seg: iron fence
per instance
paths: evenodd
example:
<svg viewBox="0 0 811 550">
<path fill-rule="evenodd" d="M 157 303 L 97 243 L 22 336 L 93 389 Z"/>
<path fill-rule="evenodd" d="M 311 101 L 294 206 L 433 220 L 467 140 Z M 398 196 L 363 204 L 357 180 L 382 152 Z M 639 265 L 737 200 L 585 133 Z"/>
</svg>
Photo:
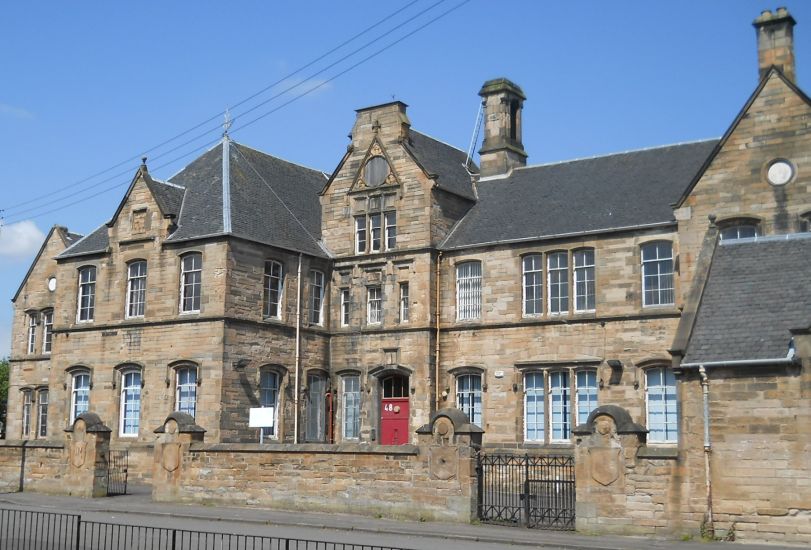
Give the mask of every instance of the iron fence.
<svg viewBox="0 0 811 550">
<path fill-rule="evenodd" d="M 574 459 L 570 456 L 539 456 L 480 453 L 478 457 L 478 516 L 480 521 L 550 529 L 573 530 L 575 526 L 575 492 Z"/>
<path fill-rule="evenodd" d="M 0 509 L 0 549 L 5 550 L 326 550 L 407 550 L 403 548 L 358 544 L 226 533 L 199 531 L 87 521 L 76 515 L 23 510 Z"/>
<path fill-rule="evenodd" d="M 128 466 L 128 450 L 112 450 L 107 452 L 107 496 L 125 495 L 127 492 Z"/>
</svg>

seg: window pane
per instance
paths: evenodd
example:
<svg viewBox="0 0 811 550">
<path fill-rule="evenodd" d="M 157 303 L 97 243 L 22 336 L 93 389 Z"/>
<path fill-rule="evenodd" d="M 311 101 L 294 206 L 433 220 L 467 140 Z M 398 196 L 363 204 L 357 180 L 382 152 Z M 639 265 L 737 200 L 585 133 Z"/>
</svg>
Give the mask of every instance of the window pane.
<svg viewBox="0 0 811 550">
<path fill-rule="evenodd" d="M 597 373 L 592 369 L 587 371 L 579 371 L 577 374 L 577 424 L 581 425 L 586 423 L 590 414 L 597 406 Z"/>
<path fill-rule="evenodd" d="M 324 274 L 318 271 L 312 270 L 310 274 L 310 323 L 320 325 L 322 322 L 322 313 L 324 289 Z"/>
<path fill-rule="evenodd" d="M 551 439 L 554 441 L 568 440 L 569 436 L 570 413 L 569 376 L 567 372 L 553 372 L 549 374 L 550 384 L 550 391 Z"/>
<path fill-rule="evenodd" d="M 382 321 L 382 293 L 380 287 L 369 287 L 367 290 L 367 324 L 380 324 Z"/>
<path fill-rule="evenodd" d="M 678 441 L 678 430 L 677 407 L 675 376 L 671 370 L 663 368 L 657 368 L 646 371 L 646 379 L 648 426 L 649 431 L 648 440 L 652 442 L 669 443 L 674 443 Z"/>
<path fill-rule="evenodd" d="M 73 375 L 72 408 L 71 424 L 80 415 L 88 411 L 89 409 L 89 396 L 90 376 L 86 373 L 82 373 Z"/>
<path fill-rule="evenodd" d="M 528 441 L 544 441 L 545 418 L 544 409 L 544 387 L 543 372 L 526 373 L 524 380 L 525 391 L 524 402 L 525 439 Z"/>
<path fill-rule="evenodd" d="M 396 244 L 396 237 L 397 233 L 396 222 L 396 214 L 393 212 L 387 212 L 385 215 L 385 224 L 386 246 L 386 250 L 391 250 L 395 248 Z"/>
<path fill-rule="evenodd" d="M 535 255 L 528 255 L 523 258 L 523 272 L 524 280 L 523 284 L 524 304 L 524 315 L 539 315 L 543 313 L 542 300 L 543 293 L 542 288 L 542 258 L 540 254 Z"/>
<path fill-rule="evenodd" d="M 350 291 L 347 289 L 343 289 L 341 292 L 341 322 L 342 326 L 348 326 L 350 322 Z"/>
<path fill-rule="evenodd" d="M 457 407 L 466 414 L 471 423 L 481 426 L 482 399 L 481 394 L 481 376 L 476 374 L 468 374 L 457 377 L 457 396 L 456 394 Z"/>
<path fill-rule="evenodd" d="M 343 437 L 349 439 L 355 439 L 359 437 L 360 425 L 360 383 L 357 375 L 343 377 L 343 394 L 342 398 L 343 404 Z"/>
<path fill-rule="evenodd" d="M 30 434 L 31 420 L 32 394 L 30 390 L 23 393 L 22 428 L 22 435 L 26 437 Z"/>
<path fill-rule="evenodd" d="M 265 262 L 264 284 L 263 307 L 263 315 L 267 318 L 280 318 L 280 305 L 282 293 L 283 278 L 282 277 L 282 265 L 278 262 L 272 261 Z"/>
<path fill-rule="evenodd" d="M 127 308 L 127 317 L 139 317 L 144 315 L 146 292 L 147 263 L 144 261 L 138 261 L 130 264 L 128 271 Z"/>
<path fill-rule="evenodd" d="M 404 323 L 409 321 L 410 315 L 409 306 L 410 308 L 409 299 L 409 283 L 400 283 L 400 322 Z"/>
<path fill-rule="evenodd" d="M 53 311 L 48 311 L 43 314 L 43 353 L 47 354 L 51 352 L 52 347 L 53 327 Z"/>
<path fill-rule="evenodd" d="M 279 378 L 277 373 L 269 370 L 263 370 L 260 374 L 260 389 L 259 393 L 260 407 L 274 407 L 274 426 L 261 428 L 263 437 L 275 437 L 276 433 L 276 421 L 278 418 L 278 402 Z"/>
<path fill-rule="evenodd" d="M 575 311 L 591 311 L 595 309 L 595 282 L 594 249 L 585 249 L 574 252 L 574 275 L 575 297 Z"/>
<path fill-rule="evenodd" d="M 41 390 L 38 394 L 38 437 L 47 437 L 47 426 L 48 406 L 49 394 L 48 390 Z"/>
<path fill-rule="evenodd" d="M 366 232 L 367 234 L 366 223 L 366 216 L 360 216 L 355 218 L 356 242 L 356 253 L 360 254 L 365 252 L 367 244 L 366 243 L 367 239 Z"/>
<path fill-rule="evenodd" d="M 654 305 L 666 305 L 675 303 L 673 271 L 672 246 L 670 242 L 660 242 L 646 245 L 642 247 L 642 273 L 643 295 L 643 305 L 647 306 Z"/>
<path fill-rule="evenodd" d="M 549 296 L 549 308 L 551 314 L 559 314 L 568 312 L 568 252 L 557 252 L 548 255 L 548 274 Z"/>
<path fill-rule="evenodd" d="M 94 317 L 95 285 L 96 279 L 96 268 L 92 266 L 80 269 L 79 275 L 79 295 L 78 302 L 79 306 L 78 317 L 79 321 L 92 321 Z"/>
<path fill-rule="evenodd" d="M 123 374 L 122 379 L 122 393 L 121 397 L 122 419 L 121 431 L 122 435 L 137 435 L 139 430 L 139 425 L 141 402 L 141 374 L 137 371 L 130 371 Z"/>
<path fill-rule="evenodd" d="M 183 269 L 182 276 L 182 291 L 181 310 L 184 312 L 195 312 L 200 311 L 201 299 L 201 281 L 202 255 L 199 253 L 192 253 L 183 257 L 182 264 Z"/>
<path fill-rule="evenodd" d="M 377 252 L 381 250 L 381 214 L 371 214 L 369 217 L 369 222 L 371 234 L 371 252 Z"/>
<path fill-rule="evenodd" d="M 481 278 L 481 262 L 467 262 L 457 265 L 457 319 L 462 320 L 478 319 L 481 315 L 481 301 L 482 295 Z"/>
<path fill-rule="evenodd" d="M 195 417 L 196 409 L 197 370 L 192 367 L 186 367 L 177 370 L 176 396 L 176 410 L 190 415 Z"/>
</svg>

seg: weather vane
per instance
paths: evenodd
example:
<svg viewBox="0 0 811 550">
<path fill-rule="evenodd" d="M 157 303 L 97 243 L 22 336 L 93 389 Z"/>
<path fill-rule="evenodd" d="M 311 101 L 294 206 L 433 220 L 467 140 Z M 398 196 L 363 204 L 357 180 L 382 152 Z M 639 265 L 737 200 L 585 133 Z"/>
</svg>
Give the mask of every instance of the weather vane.
<svg viewBox="0 0 811 550">
<path fill-rule="evenodd" d="M 226 137 L 233 122 L 233 120 L 231 117 L 230 112 L 227 107 L 224 114 L 223 133 L 223 137 Z"/>
</svg>

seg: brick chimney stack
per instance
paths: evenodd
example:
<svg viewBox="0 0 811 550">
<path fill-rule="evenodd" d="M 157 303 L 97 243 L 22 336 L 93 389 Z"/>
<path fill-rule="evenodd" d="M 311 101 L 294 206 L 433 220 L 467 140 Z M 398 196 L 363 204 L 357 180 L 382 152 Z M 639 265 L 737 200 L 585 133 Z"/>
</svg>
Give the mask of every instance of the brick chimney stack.
<svg viewBox="0 0 811 550">
<path fill-rule="evenodd" d="M 759 77 L 762 78 L 772 66 L 778 67 L 790 81 L 795 82 L 796 76 L 793 37 L 793 28 L 796 22 L 785 7 L 780 7 L 775 11 L 765 10 L 753 23 L 757 32 L 759 71 Z"/>
<path fill-rule="evenodd" d="M 479 92 L 485 106 L 484 129 L 484 139 L 480 154 L 480 174 L 484 177 L 505 174 L 515 167 L 525 166 L 527 154 L 524 150 L 522 142 L 522 106 L 526 97 L 519 86 L 505 78 L 486 81 Z"/>
</svg>

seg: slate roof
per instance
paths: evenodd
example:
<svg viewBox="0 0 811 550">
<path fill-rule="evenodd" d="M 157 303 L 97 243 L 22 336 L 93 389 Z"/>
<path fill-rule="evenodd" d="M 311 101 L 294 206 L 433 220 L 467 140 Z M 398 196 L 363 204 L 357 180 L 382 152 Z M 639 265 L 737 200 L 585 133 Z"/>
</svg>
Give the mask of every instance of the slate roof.
<svg viewBox="0 0 811 550">
<path fill-rule="evenodd" d="M 465 152 L 412 129 L 409 132 L 409 139 L 405 144 L 406 148 L 410 151 L 420 165 L 429 173 L 436 176 L 436 183 L 439 188 L 475 201 L 475 194 L 472 183 L 472 178 L 464 167 L 468 157 Z M 472 173 L 477 173 L 479 168 L 470 160 L 468 167 Z"/>
<path fill-rule="evenodd" d="M 811 271 L 811 234 L 797 234 L 788 236 L 760 238 L 720 243 L 716 249 L 682 364 L 785 358 L 788 352 L 791 335 L 788 330 L 811 327 L 811 280 L 808 276 Z"/>
<path fill-rule="evenodd" d="M 547 238 L 585 232 L 607 231 L 640 225 L 674 222 L 672 205 L 688 185 L 719 140 L 708 140 L 516 169 L 508 177 L 480 180 L 476 185 L 478 202 L 458 224 L 442 245 L 445 250 L 484 244 Z"/>
<path fill-rule="evenodd" d="M 166 216 L 179 216 L 180 210 L 185 192 L 184 188 L 156 180 L 147 174 L 145 180 L 162 213 Z"/>
<path fill-rule="evenodd" d="M 87 235 L 78 239 L 64 251 L 57 256 L 58 259 L 94 254 L 102 253 L 106 251 L 109 245 L 108 232 L 108 225 L 105 223 Z"/>
</svg>

